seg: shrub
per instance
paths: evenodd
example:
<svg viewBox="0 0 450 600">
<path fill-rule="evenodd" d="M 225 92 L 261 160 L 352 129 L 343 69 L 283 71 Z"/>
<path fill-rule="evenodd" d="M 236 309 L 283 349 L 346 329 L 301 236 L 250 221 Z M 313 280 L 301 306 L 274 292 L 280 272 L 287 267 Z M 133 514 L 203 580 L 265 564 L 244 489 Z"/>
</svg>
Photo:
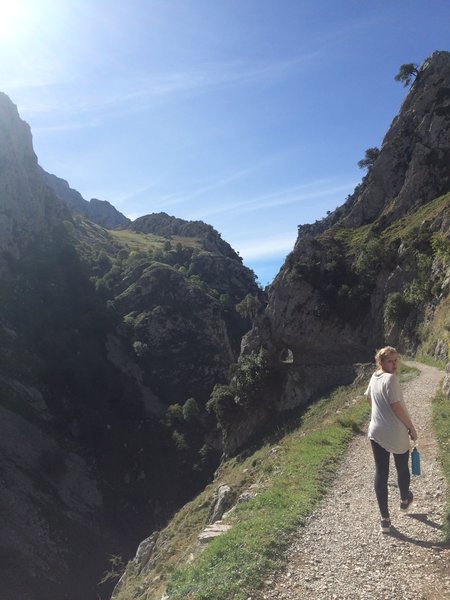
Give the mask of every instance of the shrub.
<svg viewBox="0 0 450 600">
<path fill-rule="evenodd" d="M 235 405 L 234 400 L 234 395 L 230 387 L 225 385 L 216 384 L 213 389 L 211 396 L 206 405 L 207 411 L 214 413 L 220 426 L 224 421 L 224 419 L 229 412 L 232 411 Z"/>
<path fill-rule="evenodd" d="M 450 264 L 450 241 L 449 237 L 439 233 L 433 235 L 431 240 L 431 244 L 433 251 L 434 256 L 439 258 L 443 260 L 446 265 Z"/>
<path fill-rule="evenodd" d="M 133 343 L 133 349 L 137 357 L 143 357 L 148 351 L 148 346 L 147 344 L 143 342 L 138 340 Z"/>
<path fill-rule="evenodd" d="M 199 407 L 196 400 L 193 398 L 189 398 L 183 406 L 182 411 L 184 420 L 188 423 L 194 423 L 199 419 L 200 413 Z"/>
<path fill-rule="evenodd" d="M 183 420 L 183 412 L 180 404 L 176 403 L 168 406 L 166 413 L 166 419 L 168 426 L 172 426 L 177 423 L 181 423 Z"/>
<path fill-rule="evenodd" d="M 262 348 L 256 353 L 252 353 L 244 357 L 239 361 L 237 369 L 232 380 L 232 386 L 235 391 L 236 399 L 240 404 L 247 405 L 251 404 L 255 398 L 259 397 L 264 390 L 270 372 L 266 350 Z"/>
<path fill-rule="evenodd" d="M 188 445 L 186 441 L 185 436 L 181 433 L 176 430 L 172 432 L 172 438 L 174 442 L 176 449 L 181 452 L 186 450 L 188 449 Z"/>
<path fill-rule="evenodd" d="M 399 291 L 388 295 L 384 308 L 384 320 L 386 325 L 392 325 L 403 322 L 406 318 L 410 311 L 411 307 L 409 303 Z"/>
<path fill-rule="evenodd" d="M 136 318 L 135 313 L 129 313 L 123 317 L 123 322 L 127 329 L 131 332 L 135 328 L 136 322 Z"/>
<path fill-rule="evenodd" d="M 260 302 L 256 294 L 248 293 L 240 303 L 236 304 L 235 309 L 241 316 L 245 318 L 254 319 L 256 316 L 261 303 Z"/>
</svg>

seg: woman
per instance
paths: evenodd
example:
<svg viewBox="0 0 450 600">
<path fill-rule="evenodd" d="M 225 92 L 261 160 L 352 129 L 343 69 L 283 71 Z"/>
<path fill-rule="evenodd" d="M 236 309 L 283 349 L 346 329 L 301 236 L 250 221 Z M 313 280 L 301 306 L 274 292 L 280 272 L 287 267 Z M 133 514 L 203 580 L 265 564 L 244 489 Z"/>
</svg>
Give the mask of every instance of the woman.
<svg viewBox="0 0 450 600">
<path fill-rule="evenodd" d="M 410 437 L 414 442 L 417 438 L 417 433 L 406 408 L 396 373 L 398 369 L 400 358 L 395 348 L 388 346 L 377 351 L 375 358 L 377 369 L 372 376 L 368 387 L 365 393 L 371 405 L 371 418 L 368 431 L 368 436 L 371 442 L 375 463 L 375 491 L 381 516 L 381 532 L 390 533 L 391 524 L 388 506 L 388 483 L 390 452 L 394 457 L 400 494 L 400 509 L 407 510 L 413 499 L 413 495 L 409 488 L 410 484 L 409 457 Z"/>
</svg>

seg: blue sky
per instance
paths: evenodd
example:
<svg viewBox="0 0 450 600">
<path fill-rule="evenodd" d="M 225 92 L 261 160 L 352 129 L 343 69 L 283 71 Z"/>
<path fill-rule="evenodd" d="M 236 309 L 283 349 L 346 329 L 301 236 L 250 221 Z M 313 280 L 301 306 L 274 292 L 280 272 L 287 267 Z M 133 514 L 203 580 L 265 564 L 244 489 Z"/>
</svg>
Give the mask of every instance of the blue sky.
<svg viewBox="0 0 450 600">
<path fill-rule="evenodd" d="M 42 168 L 63 178 L 86 198 L 107 200 L 132 219 L 159 210 L 189 220 L 200 219 L 214 226 L 256 273 L 262 286 L 271 281 L 295 243 L 298 225 L 313 222 L 343 203 L 364 174 L 356 166 L 368 147 L 379 146 L 407 91 L 393 79 L 401 63 L 421 62 L 435 50 L 450 50 L 450 2 L 446 0 L 410 1 L 320 0 L 73 0 L 0 0 L 0 90 L 8 94 L 32 129 L 35 150 Z"/>
</svg>

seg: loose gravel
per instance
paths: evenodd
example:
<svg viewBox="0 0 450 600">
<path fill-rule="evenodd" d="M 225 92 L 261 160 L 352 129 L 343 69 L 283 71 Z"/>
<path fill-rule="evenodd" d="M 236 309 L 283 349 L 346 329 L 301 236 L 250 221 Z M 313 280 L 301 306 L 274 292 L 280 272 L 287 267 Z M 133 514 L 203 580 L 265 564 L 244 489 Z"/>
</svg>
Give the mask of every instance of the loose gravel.
<svg viewBox="0 0 450 600">
<path fill-rule="evenodd" d="M 286 554 L 287 567 L 265 583 L 264 590 L 248 600 L 296 600 L 306 598 L 310 600 L 433 600 L 450 599 L 450 547 L 444 543 L 442 529 L 448 490 L 437 457 L 437 447 L 431 425 L 431 401 L 440 386 L 443 375 L 438 369 L 413 362 L 407 362 L 421 371 L 418 377 L 402 385 L 405 400 L 419 436 L 418 445 L 421 455 L 421 475 L 412 477 L 411 488 L 414 494 L 414 501 L 406 514 L 399 510 L 399 493 L 392 459 L 389 481 L 389 495 L 392 530 L 390 534 L 382 534 L 379 530 L 379 515 L 373 487 L 374 463 L 366 432 L 353 440 L 339 468 L 335 482 L 319 508 L 296 534 Z"/>
</svg>

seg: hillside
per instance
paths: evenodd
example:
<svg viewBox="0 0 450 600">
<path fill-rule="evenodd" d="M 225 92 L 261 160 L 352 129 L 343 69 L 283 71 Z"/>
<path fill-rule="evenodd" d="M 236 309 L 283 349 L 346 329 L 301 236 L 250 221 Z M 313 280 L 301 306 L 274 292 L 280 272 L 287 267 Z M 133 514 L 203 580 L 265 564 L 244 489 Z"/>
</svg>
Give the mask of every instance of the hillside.
<svg viewBox="0 0 450 600">
<path fill-rule="evenodd" d="M 449 488 L 442 468 L 436 436 L 433 431 L 432 420 L 442 405 L 436 400 L 430 401 L 440 389 L 443 372 L 430 365 L 408 362 L 407 365 L 419 370 L 418 376 L 403 384 L 403 393 L 414 422 L 419 424 L 419 445 L 421 452 L 421 476 L 412 476 L 412 488 L 415 500 L 406 515 L 399 510 L 398 493 L 392 476 L 390 484 L 390 506 L 393 524 L 391 535 L 380 535 L 376 500 L 373 491 L 373 476 L 371 447 L 366 436 L 367 429 L 354 439 L 337 471 L 331 490 L 312 518 L 294 533 L 292 543 L 286 551 L 287 563 L 283 572 L 272 578 L 263 593 L 266 600 L 296 600 L 307 595 L 310 600 L 323 600 L 334 595 L 347 600 L 360 597 L 395 598 L 400 595 L 405 600 L 420 597 L 431 599 L 448 597 L 450 593 L 450 579 L 448 575 L 450 545 L 443 532 L 448 522 L 447 501 Z M 417 565 L 428 565 L 424 569 Z M 397 568 L 400 561 L 403 568 Z"/>
<path fill-rule="evenodd" d="M 77 190 L 71 189 L 67 181 L 52 174 L 47 173 L 44 169 L 40 168 L 41 175 L 46 184 L 50 187 L 58 198 L 68 205 L 72 212 L 85 216 L 92 222 L 108 229 L 114 229 L 126 227 L 130 224 L 130 220 L 121 213 L 107 201 L 103 200 L 93 199 L 86 201 Z"/>
<path fill-rule="evenodd" d="M 449 362 L 450 297 L 450 52 L 435 52 L 422 66 L 374 161 L 352 195 L 336 211 L 315 224 L 300 226 L 297 242 L 269 290 L 267 306 L 255 316 L 253 328 L 244 338 L 239 362 L 227 384 L 215 386 L 209 405 L 215 411 L 222 433 L 225 458 L 212 485 L 174 518 L 167 528 L 145 539 L 116 589 L 114 600 L 176 598 L 236 598 L 259 597 L 255 591 L 278 562 L 278 555 L 294 522 L 301 525 L 323 491 L 323 483 L 333 476 L 336 461 L 350 439 L 364 424 L 367 406 L 359 400 L 357 386 L 329 394 L 332 389 L 368 378 L 361 364 L 372 363 L 375 348 L 388 343 L 409 355 L 426 356 L 442 366 Z M 448 400 L 442 400 L 440 413 L 444 457 L 448 438 Z M 205 527 L 206 539 L 224 531 L 205 551 L 197 537 Z M 292 437 L 283 433 L 295 424 L 299 449 L 291 452 Z M 222 522 L 219 506 L 228 514 Z"/>
<path fill-rule="evenodd" d="M 351 196 L 333 213 L 316 224 L 301 226 L 296 244 L 270 288 L 267 307 L 243 342 L 243 357 L 247 363 L 264 354 L 265 367 L 260 374 L 264 391 L 263 397 L 241 394 L 239 402 L 221 418 L 227 454 L 235 452 L 273 423 L 274 418 L 305 405 L 316 395 L 333 386 L 349 383 L 355 376 L 354 364 L 370 360 L 376 347 L 388 342 L 409 354 L 424 353 L 444 362 L 448 361 L 448 327 L 450 294 L 450 52 L 436 52 L 422 64 L 418 75 L 385 137 L 377 158 Z M 235 393 L 232 383 L 229 395 L 222 394 L 223 406 L 228 407 Z"/>
<path fill-rule="evenodd" d="M 242 530 L 223 537 L 212 560 L 218 570 L 226 554 L 232 575 L 244 555 L 262 558 L 254 567 L 259 574 L 275 560 L 277 533 L 293 529 L 323 494 L 324 474 L 332 477 L 336 461 L 366 418 L 365 404 L 355 401 L 356 387 L 330 392 L 367 375 L 361 363 L 371 362 L 375 347 L 390 342 L 409 355 L 426 355 L 442 365 L 448 362 L 450 283 L 450 52 L 437 52 L 424 62 L 365 177 L 340 208 L 315 224 L 300 226 L 298 240 L 265 297 L 235 251 L 209 224 L 185 221 L 165 213 L 149 214 L 129 224 L 108 202 L 95 217 L 84 199 L 64 181 L 42 172 L 33 149 L 30 130 L 6 95 L 0 94 L 0 467 L 4 492 L 0 498 L 0 510 L 9 515 L 0 530 L 0 597 L 4 600 L 91 600 L 110 597 L 113 584 L 97 585 L 111 555 L 129 560 L 141 540 L 146 539 L 116 593 L 124 600 L 162 593 L 173 564 L 190 559 L 200 529 L 242 498 L 235 513 L 244 515 Z M 190 586 L 190 577 L 208 577 L 194 565 L 192 573 L 183 570 L 170 585 Z M 282 509 L 278 516 L 261 521 L 254 507 L 265 504 Z M 277 453 L 293 443 L 296 449 L 287 467 L 278 461 Z M 231 483 L 221 505 L 216 483 Z M 290 431 L 291 424 L 305 426 L 297 432 Z"/>
<path fill-rule="evenodd" d="M 401 368 L 400 379 L 407 404 L 420 428 L 423 470 L 421 478 L 413 481 L 416 504 L 408 516 L 398 514 L 397 491 L 392 480 L 392 514 L 396 526 L 391 536 L 380 536 L 378 529 L 378 513 L 373 492 L 373 470 L 367 466 L 372 460 L 366 434 L 369 407 L 363 393 L 373 365 L 360 370 L 360 381 L 321 398 L 300 417 L 293 417 L 290 424 L 268 438 L 259 446 L 224 461 L 213 482 L 193 501 L 184 506 L 164 530 L 154 533 L 142 542 L 134 559 L 129 564 L 113 595 L 113 600 L 248 600 L 313 598 L 331 600 L 333 595 L 350 600 L 366 596 L 395 598 L 400 588 L 406 599 L 422 594 L 428 598 L 437 598 L 449 587 L 447 574 L 450 531 L 450 507 L 447 493 L 450 474 L 447 446 L 450 417 L 450 401 L 440 393 L 433 399 L 442 379 L 442 372 L 434 367 L 409 362 Z M 430 423 L 433 409 L 435 434 Z M 427 564 L 427 569 L 417 569 L 417 564 Z M 397 569 L 401 557 L 403 569 Z"/>
<path fill-rule="evenodd" d="M 3 488 L 0 509 L 7 516 L 0 529 L 0 597 L 4 600 L 85 600 L 109 596 L 109 586 L 97 587 L 111 554 L 131 556 L 142 535 L 160 525 L 208 482 L 219 462 L 222 450 L 215 418 L 205 407 L 215 383 L 226 382 L 229 368 L 238 358 L 241 337 L 251 326 L 249 307 L 255 310 L 265 301 L 252 273 L 212 227 L 197 224 L 194 237 L 188 230 L 183 236 L 108 229 L 99 224 L 119 214 L 109 205 L 95 223 L 85 216 L 86 202 L 62 180 L 44 175 L 33 149 L 30 130 L 8 97 L 0 95 L 0 403 L 0 468 Z M 63 191 L 81 202 L 75 210 Z M 179 221 L 166 215 L 168 222 Z"/>
</svg>

